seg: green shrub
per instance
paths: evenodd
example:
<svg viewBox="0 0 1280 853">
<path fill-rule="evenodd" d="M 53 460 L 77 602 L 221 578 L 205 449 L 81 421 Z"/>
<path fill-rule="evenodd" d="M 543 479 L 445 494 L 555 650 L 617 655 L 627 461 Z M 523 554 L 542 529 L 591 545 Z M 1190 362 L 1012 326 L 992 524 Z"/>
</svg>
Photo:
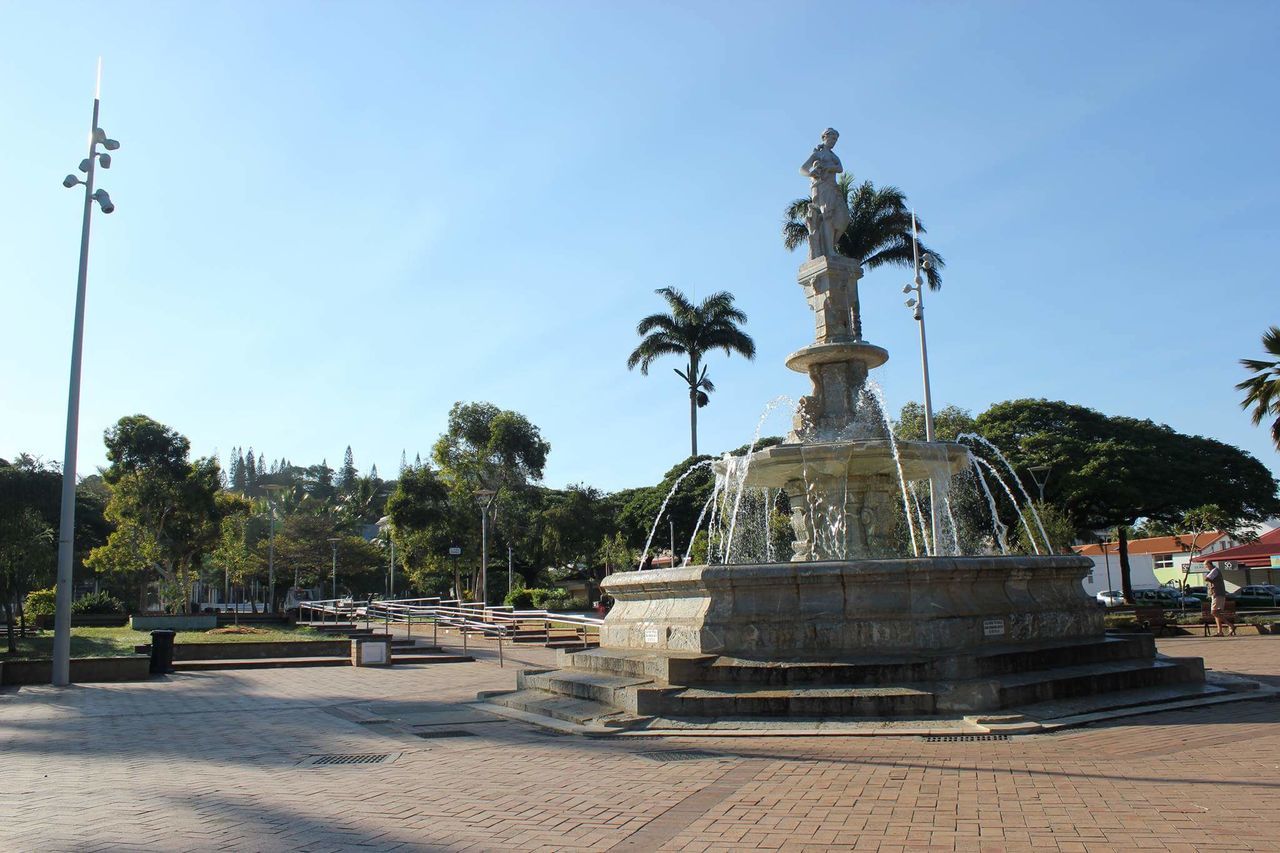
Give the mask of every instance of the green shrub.
<svg viewBox="0 0 1280 853">
<path fill-rule="evenodd" d="M 532 603 L 535 608 L 551 611 L 572 609 L 574 600 L 568 591 L 558 588 L 540 589 L 531 590 Z"/>
<path fill-rule="evenodd" d="M 34 590 L 28 593 L 24 601 L 24 613 L 27 619 L 32 619 L 39 616 L 54 616 L 56 609 L 56 588 L 51 587 L 46 589 Z"/>
<path fill-rule="evenodd" d="M 84 596 L 74 601 L 71 608 L 73 614 L 115 614 L 124 612 L 124 604 L 104 590 L 100 592 Z"/>
<path fill-rule="evenodd" d="M 504 599 L 505 604 L 517 610 L 524 610 L 533 609 L 535 605 L 533 601 L 532 590 L 524 588 L 516 588 L 507 593 Z"/>
<path fill-rule="evenodd" d="M 1104 624 L 1106 629 L 1131 630 L 1138 630 L 1138 625 L 1135 617 L 1129 614 L 1108 614 L 1104 616 Z"/>
</svg>

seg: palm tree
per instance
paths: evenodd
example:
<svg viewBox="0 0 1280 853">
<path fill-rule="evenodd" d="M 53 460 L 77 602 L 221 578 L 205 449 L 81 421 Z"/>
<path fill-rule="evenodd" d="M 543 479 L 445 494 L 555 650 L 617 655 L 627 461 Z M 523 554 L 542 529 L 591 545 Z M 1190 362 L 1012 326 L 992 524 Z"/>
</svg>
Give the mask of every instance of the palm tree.
<svg viewBox="0 0 1280 853">
<path fill-rule="evenodd" d="M 1258 426 L 1266 416 L 1275 416 L 1271 429 L 1273 441 L 1280 451 L 1280 327 L 1271 326 L 1262 337 L 1263 347 L 1274 360 L 1241 359 L 1242 365 L 1256 374 L 1236 385 L 1236 389 L 1247 392 L 1245 399 L 1241 402 L 1241 407 L 1247 409 L 1252 406 L 1252 423 Z"/>
<path fill-rule="evenodd" d="M 754 359 L 755 347 L 752 338 L 740 329 L 738 324 L 747 322 L 747 315 L 733 305 L 734 296 L 726 290 L 713 294 L 696 306 L 681 292 L 669 286 L 655 291 L 667 301 L 671 313 L 656 313 L 643 318 L 637 326 L 637 333 L 643 339 L 628 358 L 627 367 L 632 370 L 639 364 L 642 374 L 647 375 L 652 360 L 665 355 L 682 355 L 688 358 L 686 370 L 673 369 L 688 386 L 690 405 L 691 437 L 691 455 L 697 456 L 697 410 L 709 402 L 708 394 L 716 389 L 708 378 L 706 366 L 700 363 L 710 350 L 723 349 L 727 356 L 735 353 Z"/>
<path fill-rule="evenodd" d="M 912 240 L 912 216 L 903 191 L 891 186 L 876 188 L 869 180 L 855 186 L 852 174 L 844 173 L 839 177 L 839 186 L 847 197 L 851 215 L 850 224 L 837 243 L 839 254 L 858 260 L 868 271 L 884 265 L 912 267 L 914 262 Z M 786 209 L 782 231 L 785 248 L 792 251 L 808 239 L 808 230 L 805 221 L 810 199 L 803 198 L 793 201 Z M 937 290 L 941 284 L 940 270 L 944 265 L 943 259 L 920 243 L 919 252 L 932 254 L 934 262 L 926 272 L 930 289 Z M 925 233 L 925 227 L 917 220 L 918 232 Z"/>
</svg>

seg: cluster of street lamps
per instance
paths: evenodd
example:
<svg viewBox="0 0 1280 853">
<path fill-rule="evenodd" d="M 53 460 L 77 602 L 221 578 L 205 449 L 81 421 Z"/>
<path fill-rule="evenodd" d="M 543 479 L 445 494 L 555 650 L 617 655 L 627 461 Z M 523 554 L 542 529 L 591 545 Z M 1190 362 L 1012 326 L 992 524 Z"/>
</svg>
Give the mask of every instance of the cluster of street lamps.
<svg viewBox="0 0 1280 853">
<path fill-rule="evenodd" d="M 79 169 L 86 176 L 82 179 L 69 173 L 62 183 L 67 188 L 83 185 L 85 190 L 70 373 L 61 501 L 52 669 L 52 682 L 56 687 L 69 685 L 72 582 L 72 564 L 74 551 L 75 499 L 79 407 L 84 319 L 91 217 L 95 201 L 105 215 L 114 212 L 115 206 L 105 189 L 94 189 L 96 165 L 108 170 L 112 161 L 110 153 L 121 147 L 117 141 L 108 137 L 99 124 L 101 63 L 99 59 L 89 138 L 89 156 L 80 162 Z"/>
</svg>

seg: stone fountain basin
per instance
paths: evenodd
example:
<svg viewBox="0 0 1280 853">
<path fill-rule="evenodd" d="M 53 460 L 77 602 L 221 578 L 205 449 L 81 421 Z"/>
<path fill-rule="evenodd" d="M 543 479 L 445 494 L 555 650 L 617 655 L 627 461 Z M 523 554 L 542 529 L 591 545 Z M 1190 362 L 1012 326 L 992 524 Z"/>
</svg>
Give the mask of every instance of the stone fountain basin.
<svg viewBox="0 0 1280 853">
<path fill-rule="evenodd" d="M 886 475 L 896 479 L 899 473 L 890 442 L 886 439 L 865 439 L 844 442 L 781 444 L 753 452 L 745 483 L 751 487 L 784 488 L 790 482 L 808 479 L 849 478 L 853 479 Z M 963 471 L 969 464 L 969 449 L 959 443 L 903 441 L 898 443 L 903 479 L 913 481 L 949 476 Z"/>
<path fill-rule="evenodd" d="M 1102 613 L 1080 583 L 1093 564 L 1085 556 L 987 556 L 702 566 L 620 573 L 605 579 L 601 588 L 616 601 L 601 630 L 601 646 L 607 648 L 740 656 L 749 659 L 839 660 L 890 653 L 955 651 L 1009 643 L 1054 643 L 1103 636 Z"/>
</svg>

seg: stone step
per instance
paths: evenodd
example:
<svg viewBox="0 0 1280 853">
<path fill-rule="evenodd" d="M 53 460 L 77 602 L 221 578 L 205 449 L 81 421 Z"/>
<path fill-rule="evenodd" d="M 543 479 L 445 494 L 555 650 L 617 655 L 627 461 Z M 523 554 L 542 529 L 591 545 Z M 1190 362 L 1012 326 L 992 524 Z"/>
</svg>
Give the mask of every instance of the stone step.
<svg viewBox="0 0 1280 853">
<path fill-rule="evenodd" d="M 415 653 L 403 654 L 397 651 L 392 653 L 392 663 L 396 665 L 407 664 L 427 664 L 473 662 L 474 656 L 461 654 L 441 654 Z"/>
<path fill-rule="evenodd" d="M 325 657 L 256 658 L 236 659 L 221 659 L 174 661 L 172 665 L 175 671 L 188 671 L 277 668 L 338 666 L 351 666 L 350 657 Z"/>
<path fill-rule="evenodd" d="M 557 670 L 548 672 L 523 672 L 517 675 L 517 687 L 521 689 L 536 689 L 573 698 L 590 700 L 618 707 L 626 707 L 628 703 L 622 693 L 628 688 L 652 685 L 651 679 L 604 675 L 598 673 Z"/>
<path fill-rule="evenodd" d="M 1047 701 L 1094 695 L 1109 692 L 1184 683 L 1203 679 L 1202 666 L 1187 660 L 1162 659 L 1154 661 L 1127 661 L 1060 667 L 1049 671 L 1013 674 L 996 679 L 1000 707 L 1020 707 Z"/>
<path fill-rule="evenodd" d="M 1222 687 L 1201 683 L 1185 682 L 1152 687 L 1139 688 L 1047 701 L 1019 708 L 1024 717 L 1030 720 L 1068 720 L 1085 715 L 1214 697 L 1230 693 Z"/>
<path fill-rule="evenodd" d="M 558 657 L 559 667 L 606 674 L 653 679 L 664 682 L 686 685 L 696 675 L 700 679 L 703 666 L 715 660 L 715 656 L 684 652 L 655 652 L 640 650 L 606 649 L 595 647 L 579 652 L 562 652 Z"/>
<path fill-rule="evenodd" d="M 1078 665 L 1130 660 L 1150 661 L 1154 653 L 1149 637 L 1125 637 L 1064 644 L 1047 648 L 1004 647 L 969 655 L 887 656 L 874 659 L 840 662 L 790 661 L 756 661 L 722 657 L 692 674 L 697 683 L 719 684 L 800 685 L 804 684 L 853 685 L 898 684 L 943 680 L 958 680 L 1035 672 L 1065 665 Z"/>
<path fill-rule="evenodd" d="M 936 695 L 928 690 L 908 686 L 796 685 L 785 687 L 736 686 L 724 685 L 715 687 L 691 687 L 671 691 L 663 701 L 663 716 L 720 718 L 738 716 L 791 717 L 881 717 L 926 716 L 936 713 Z"/>
<path fill-rule="evenodd" d="M 564 721 L 581 724 L 602 718 L 613 718 L 621 716 L 616 709 L 598 702 L 551 694 L 540 690 L 530 689 L 486 697 L 490 703 L 525 712 Z"/>
</svg>

